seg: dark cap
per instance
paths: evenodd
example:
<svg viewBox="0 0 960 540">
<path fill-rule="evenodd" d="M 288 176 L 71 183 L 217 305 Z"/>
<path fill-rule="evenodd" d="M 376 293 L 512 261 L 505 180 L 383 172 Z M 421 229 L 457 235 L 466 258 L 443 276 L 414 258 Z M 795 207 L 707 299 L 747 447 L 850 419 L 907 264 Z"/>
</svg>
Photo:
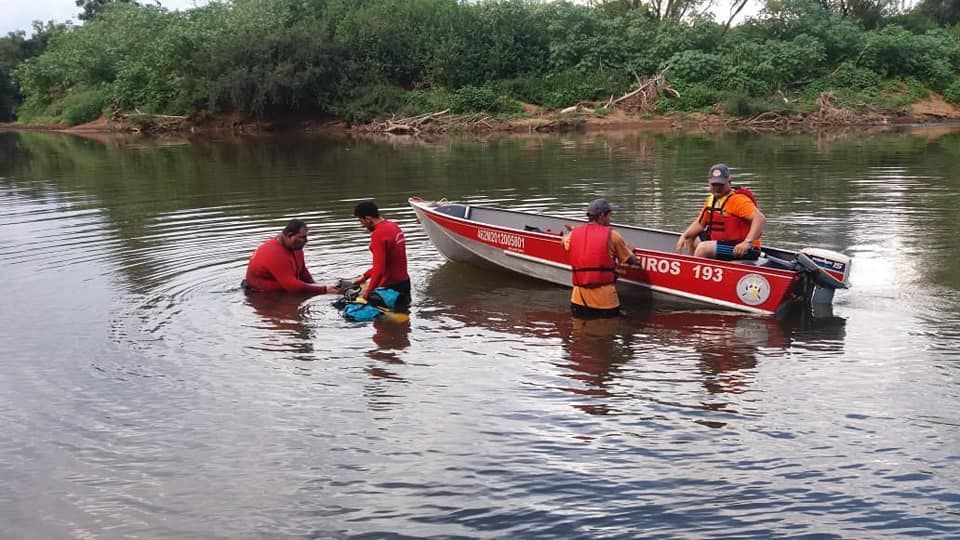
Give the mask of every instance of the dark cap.
<svg viewBox="0 0 960 540">
<path fill-rule="evenodd" d="M 730 171 L 728 166 L 722 163 L 718 163 L 710 167 L 708 175 L 708 183 L 724 183 L 730 179 Z"/>
<path fill-rule="evenodd" d="M 612 212 L 614 208 L 605 198 L 599 198 L 592 201 L 588 206 L 586 212 L 587 216 L 595 217 Z"/>
</svg>

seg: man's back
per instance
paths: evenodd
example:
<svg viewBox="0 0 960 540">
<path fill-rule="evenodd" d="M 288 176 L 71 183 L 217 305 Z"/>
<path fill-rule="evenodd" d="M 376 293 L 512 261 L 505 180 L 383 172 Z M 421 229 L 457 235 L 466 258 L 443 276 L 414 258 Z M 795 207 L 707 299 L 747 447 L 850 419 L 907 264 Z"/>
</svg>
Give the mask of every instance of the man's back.
<svg viewBox="0 0 960 540">
<path fill-rule="evenodd" d="M 404 233 L 397 224 L 389 220 L 382 220 L 374 229 L 371 235 L 370 248 L 374 255 L 374 264 L 373 273 L 382 272 L 383 278 L 378 285 L 392 284 L 408 280 L 407 262 Z M 378 255 L 383 254 L 383 268 L 376 268 L 380 262 Z M 379 249 L 383 252 L 378 253 Z"/>
</svg>

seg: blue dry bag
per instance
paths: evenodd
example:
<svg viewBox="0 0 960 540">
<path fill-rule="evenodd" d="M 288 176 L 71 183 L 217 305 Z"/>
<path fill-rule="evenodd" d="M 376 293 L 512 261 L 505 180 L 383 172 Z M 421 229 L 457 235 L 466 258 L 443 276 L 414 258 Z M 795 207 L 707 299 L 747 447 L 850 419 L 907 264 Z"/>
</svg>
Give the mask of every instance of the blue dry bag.
<svg viewBox="0 0 960 540">
<path fill-rule="evenodd" d="M 346 303 L 342 309 L 341 314 L 345 319 L 355 322 L 367 322 L 372 321 L 387 312 L 391 312 L 395 307 L 400 293 L 393 289 L 379 287 L 372 291 L 368 302 L 359 302 L 355 300 Z"/>
</svg>

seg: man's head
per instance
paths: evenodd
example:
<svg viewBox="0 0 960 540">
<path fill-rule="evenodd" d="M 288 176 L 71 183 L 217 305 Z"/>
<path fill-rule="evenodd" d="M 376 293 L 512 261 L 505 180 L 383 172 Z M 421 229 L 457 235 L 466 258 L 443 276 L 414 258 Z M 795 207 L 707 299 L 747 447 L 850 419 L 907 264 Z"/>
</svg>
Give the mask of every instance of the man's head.
<svg viewBox="0 0 960 540">
<path fill-rule="evenodd" d="M 372 231 L 377 222 L 380 220 L 380 215 L 378 207 L 371 201 L 367 201 L 357 204 L 354 209 L 353 215 L 358 218 L 360 222 L 367 230 Z"/>
<path fill-rule="evenodd" d="M 303 249 L 308 240 L 308 228 L 305 222 L 299 219 L 291 219 L 284 228 L 278 238 L 282 245 L 287 249 L 291 251 L 295 251 Z"/>
<path fill-rule="evenodd" d="M 708 174 L 708 181 L 711 193 L 720 194 L 726 193 L 730 188 L 731 180 L 731 176 L 729 168 L 726 164 L 719 163 L 710 167 Z"/>
<path fill-rule="evenodd" d="M 605 198 L 599 198 L 592 201 L 589 204 L 586 211 L 587 216 L 590 221 L 609 223 L 609 215 L 614 209 L 610 203 Z"/>
</svg>

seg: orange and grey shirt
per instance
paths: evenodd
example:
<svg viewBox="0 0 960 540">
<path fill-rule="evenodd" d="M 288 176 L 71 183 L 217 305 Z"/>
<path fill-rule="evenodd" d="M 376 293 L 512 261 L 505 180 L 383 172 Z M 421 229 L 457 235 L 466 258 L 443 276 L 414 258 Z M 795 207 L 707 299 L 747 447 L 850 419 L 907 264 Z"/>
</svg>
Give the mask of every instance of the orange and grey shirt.
<svg viewBox="0 0 960 540">
<path fill-rule="evenodd" d="M 619 298 L 614 283 L 604 285 L 589 287 L 574 286 L 571 295 L 571 303 L 595 309 L 613 309 L 620 306 Z M 607 251 L 610 257 L 622 264 L 632 256 L 632 249 L 628 246 L 620 233 L 611 229 L 607 241 Z M 569 251 L 571 235 L 567 234 L 562 240 L 564 248 Z"/>
</svg>

